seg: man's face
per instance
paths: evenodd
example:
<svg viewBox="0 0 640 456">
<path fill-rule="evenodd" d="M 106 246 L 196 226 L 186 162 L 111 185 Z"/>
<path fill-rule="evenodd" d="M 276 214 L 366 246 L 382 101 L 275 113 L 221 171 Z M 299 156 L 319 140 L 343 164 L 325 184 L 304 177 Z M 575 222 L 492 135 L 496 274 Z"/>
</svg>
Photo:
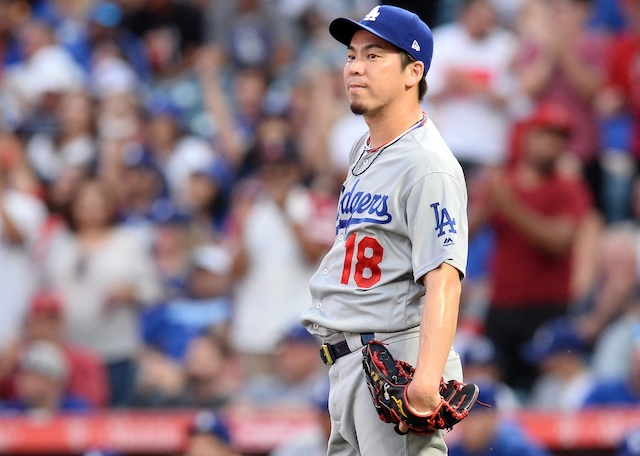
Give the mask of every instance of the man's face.
<svg viewBox="0 0 640 456">
<path fill-rule="evenodd" d="M 563 134 L 548 128 L 532 128 L 529 132 L 526 140 L 525 149 L 526 160 L 532 165 L 545 175 L 554 172 L 557 161 L 563 153 L 567 150 L 568 144 L 568 138 Z"/>
<path fill-rule="evenodd" d="M 491 2 L 484 0 L 479 0 L 471 3 L 462 10 L 461 17 L 461 21 L 468 34 L 475 39 L 482 39 L 495 27 L 496 21 L 496 15 Z"/>
<path fill-rule="evenodd" d="M 402 69 L 400 54 L 394 46 L 367 31 L 362 30 L 355 33 L 348 48 L 348 60 L 345 66 L 343 74 L 346 92 L 353 112 L 360 115 L 374 115 L 388 105 L 405 90 L 405 73 Z"/>
</svg>

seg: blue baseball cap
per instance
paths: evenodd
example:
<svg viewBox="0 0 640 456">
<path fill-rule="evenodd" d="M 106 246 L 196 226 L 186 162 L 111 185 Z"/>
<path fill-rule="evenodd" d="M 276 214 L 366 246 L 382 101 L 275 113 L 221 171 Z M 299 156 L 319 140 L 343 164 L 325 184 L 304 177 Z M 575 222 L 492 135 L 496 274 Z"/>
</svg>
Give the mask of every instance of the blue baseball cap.
<svg viewBox="0 0 640 456">
<path fill-rule="evenodd" d="M 550 321 L 540 326 L 536 331 L 532 339 L 523 346 L 523 354 L 527 361 L 531 363 L 536 364 L 545 360 L 554 355 L 564 353 L 572 353 L 578 355 L 584 355 L 588 349 L 586 342 L 582 339 L 574 322 L 567 318 L 562 317 Z"/>
<path fill-rule="evenodd" d="M 209 410 L 201 410 L 196 413 L 189 427 L 189 434 L 205 434 L 210 435 L 219 439 L 228 445 L 231 441 L 231 433 L 226 423 L 221 416 Z"/>
<path fill-rule="evenodd" d="M 500 360 L 500 356 L 496 347 L 492 340 L 484 336 L 478 336 L 470 341 L 461 351 L 460 355 L 463 366 L 468 365 L 482 365 L 499 364 Z"/>
<path fill-rule="evenodd" d="M 433 53 L 433 38 L 431 30 L 416 14 L 398 7 L 387 5 L 379 5 L 374 8 L 359 22 L 344 17 L 333 20 L 329 27 L 330 34 L 338 41 L 349 46 L 353 35 L 360 30 L 365 30 L 383 39 L 409 54 L 415 59 L 424 63 L 425 75 L 430 67 Z"/>
</svg>

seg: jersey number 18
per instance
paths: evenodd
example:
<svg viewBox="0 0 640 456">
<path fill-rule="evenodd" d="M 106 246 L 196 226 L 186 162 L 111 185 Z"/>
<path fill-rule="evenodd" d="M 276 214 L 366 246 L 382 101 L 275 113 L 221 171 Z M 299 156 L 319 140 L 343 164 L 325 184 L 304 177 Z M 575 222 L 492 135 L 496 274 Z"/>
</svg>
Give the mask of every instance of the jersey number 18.
<svg viewBox="0 0 640 456">
<path fill-rule="evenodd" d="M 379 266 L 383 256 L 383 248 L 376 239 L 368 236 L 363 237 L 357 244 L 356 249 L 356 233 L 352 233 L 347 240 L 345 244 L 346 249 L 344 263 L 341 280 L 341 283 L 348 284 L 350 279 L 354 253 L 357 249 L 356 257 L 355 270 L 353 277 L 356 284 L 362 288 L 368 288 L 376 284 L 381 278 L 381 270 Z"/>
</svg>

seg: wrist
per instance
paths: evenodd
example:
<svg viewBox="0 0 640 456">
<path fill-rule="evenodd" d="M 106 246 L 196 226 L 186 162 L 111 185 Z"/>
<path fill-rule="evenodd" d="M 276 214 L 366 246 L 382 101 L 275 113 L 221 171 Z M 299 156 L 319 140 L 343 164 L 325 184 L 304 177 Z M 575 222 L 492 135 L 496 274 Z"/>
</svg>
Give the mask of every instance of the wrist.
<svg viewBox="0 0 640 456">
<path fill-rule="evenodd" d="M 418 373 L 418 370 L 416 370 L 412 379 L 411 386 L 412 391 L 418 395 L 423 396 L 435 396 L 439 395 L 440 381 L 442 377 L 436 378 L 432 378 L 423 376 Z"/>
<path fill-rule="evenodd" d="M 415 385 L 412 381 L 408 386 L 406 392 L 406 402 L 411 411 L 416 414 L 427 414 L 433 412 L 439 405 L 441 401 L 441 397 L 437 388 L 435 390 L 431 389 L 424 390 L 420 389 L 419 385 Z"/>
</svg>

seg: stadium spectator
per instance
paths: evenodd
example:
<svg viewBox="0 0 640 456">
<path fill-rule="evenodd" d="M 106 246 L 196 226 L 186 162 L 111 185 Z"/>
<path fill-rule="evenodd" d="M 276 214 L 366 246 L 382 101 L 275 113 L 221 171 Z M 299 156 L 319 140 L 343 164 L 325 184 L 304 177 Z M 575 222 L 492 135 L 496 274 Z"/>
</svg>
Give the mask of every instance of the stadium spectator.
<svg viewBox="0 0 640 456">
<path fill-rule="evenodd" d="M 605 194 L 607 214 L 610 221 L 629 219 L 630 211 L 628 203 L 632 189 L 631 182 L 638 173 L 637 162 L 640 152 L 640 97 L 637 88 L 640 77 L 635 64 L 640 54 L 640 3 L 636 0 L 619 0 L 619 4 L 626 20 L 626 28 L 615 37 L 609 51 L 609 59 L 606 76 L 606 86 L 599 95 L 596 103 L 599 113 L 603 118 L 603 141 L 607 149 L 603 180 L 610 186 Z"/>
<path fill-rule="evenodd" d="M 186 294 L 142 311 L 141 319 L 144 342 L 149 346 L 178 361 L 183 359 L 190 340 L 197 336 L 211 331 L 225 333 L 231 316 L 232 306 L 230 295 L 230 285 L 231 255 L 223 246 L 211 244 L 202 244 L 192 249 L 186 281 Z"/>
<path fill-rule="evenodd" d="M 139 79 L 148 85 L 152 83 L 151 63 L 143 43 L 140 39 L 123 26 L 123 18 L 124 14 L 118 2 L 104 1 L 94 2 L 94 7 L 91 11 L 87 20 L 87 40 L 85 44 L 88 60 L 84 62 L 87 68 L 91 68 L 93 74 L 97 61 L 96 56 L 98 48 L 106 43 L 115 46 L 125 62 L 129 65 Z M 106 91 L 99 91 L 100 94 L 105 95 Z"/>
<path fill-rule="evenodd" d="M 177 361 L 153 349 L 147 349 L 140 354 L 137 366 L 133 396 L 129 405 L 138 408 L 171 408 L 180 406 L 180 399 L 183 393 L 185 385 L 185 374 L 182 365 Z"/>
<path fill-rule="evenodd" d="M 248 157 L 253 158 L 258 170 L 255 178 L 247 179 L 239 188 L 231 210 L 232 238 L 234 252 L 235 310 L 231 325 L 231 339 L 233 347 L 242 355 L 246 369 L 257 372 L 268 372 L 273 369 L 275 347 L 293 322 L 297 322 L 300 314 L 311 298 L 308 283 L 317 262 L 327 246 L 305 228 L 316 223 L 326 226 L 321 217 L 328 216 L 325 211 L 317 212 L 308 190 L 302 185 L 299 151 L 290 140 L 284 121 L 278 118 L 264 120 L 260 131 L 261 139 Z M 335 220 L 335 212 L 330 217 Z"/>
<path fill-rule="evenodd" d="M 524 346 L 525 358 L 539 369 L 539 373 L 533 385 L 528 404 L 535 409 L 550 410 L 557 410 L 572 412 L 581 409 L 586 398 L 594 384 L 595 378 L 589 368 L 588 361 L 589 350 L 586 341 L 582 339 L 577 326 L 574 322 L 566 318 L 562 318 L 544 324 L 537 329 L 531 341 Z"/>
<path fill-rule="evenodd" d="M 311 456 L 326 456 L 327 452 L 328 442 L 332 426 L 329 412 L 328 393 L 328 378 L 325 383 L 324 387 L 318 388 L 314 395 L 312 405 L 312 415 L 317 421 L 317 427 L 311 429 L 307 432 L 303 432 L 297 433 L 283 442 L 279 444 L 270 452 L 269 456 L 296 456 L 300 455 Z"/>
<path fill-rule="evenodd" d="M 635 302 L 638 298 L 638 275 L 640 266 L 635 235 L 632 230 L 624 226 L 608 226 L 599 238 L 597 257 L 597 269 L 588 294 L 580 301 L 575 304 L 574 309 L 578 315 L 580 327 L 580 333 L 592 343 L 603 337 L 603 331 L 608 332 L 607 327 L 615 321 L 620 322 L 626 319 L 621 317 L 626 314 L 633 320 Z M 625 370 L 626 363 L 618 356 L 608 356 L 613 352 L 608 352 L 606 361 L 598 355 L 593 364 L 599 374 L 615 371 Z M 616 328 L 614 332 L 620 331 Z"/>
<path fill-rule="evenodd" d="M 160 297 L 160 288 L 156 271 L 151 256 L 138 242 L 134 234 L 119 227 L 116 222 L 116 198 L 112 187 L 104 181 L 96 178 L 85 179 L 78 185 L 72 198 L 68 223 L 70 230 L 62 236 L 57 237 L 50 247 L 44 268 L 44 281 L 60 292 L 66 306 L 67 334 L 70 341 L 99 353 L 107 366 L 111 395 L 110 405 L 125 405 L 130 398 L 135 374 L 135 358 L 142 345 L 138 327 L 139 307 L 155 303 Z"/>
<path fill-rule="evenodd" d="M 519 25 L 520 43 L 515 66 L 515 70 L 520 88 L 536 105 L 551 102 L 561 105 L 572 114 L 572 128 L 568 148 L 578 163 L 579 172 L 583 173 L 593 192 L 594 197 L 598 196 L 598 176 L 600 144 L 598 134 L 599 130 L 593 106 L 594 98 L 604 83 L 605 59 L 609 42 L 604 33 L 587 27 L 592 13 L 593 0 L 559 0 L 552 2 L 533 1 L 531 7 L 523 10 Z M 530 8 L 537 8 L 537 14 L 530 14 Z"/>
<path fill-rule="evenodd" d="M 30 344 L 35 341 L 46 341 L 56 345 L 64 354 L 68 368 L 66 379 L 65 388 L 69 393 L 93 406 L 100 407 L 107 405 L 109 392 L 105 366 L 96 353 L 78 346 L 68 343 L 65 339 L 65 328 L 64 305 L 58 294 L 49 290 L 40 290 L 35 293 L 30 301 L 29 308 L 20 337 L 5 349 L 1 355 L 2 375 L 0 379 L 0 386 L 3 390 L 3 397 L 15 398 L 16 376 L 19 366 L 19 353 Z"/>
<path fill-rule="evenodd" d="M 152 220 L 154 235 L 152 239 L 152 248 L 153 256 L 163 289 L 162 296 L 163 300 L 170 300 L 176 297 L 184 295 L 186 287 L 186 275 L 189 266 L 191 245 L 188 235 L 185 216 L 177 211 L 174 205 L 168 201 L 158 205 L 156 215 Z"/>
<path fill-rule="evenodd" d="M 51 25 L 56 41 L 64 47 L 73 57 L 76 62 L 82 65 L 86 62 L 90 55 L 84 44 L 86 40 L 86 19 L 90 12 L 92 5 L 88 2 L 68 2 L 57 0 L 41 2 L 33 13 L 35 17 Z"/>
<path fill-rule="evenodd" d="M 136 389 L 133 405 L 137 407 L 170 408 L 203 408 L 221 410 L 233 400 L 241 383 L 241 375 L 236 360 L 229 351 L 224 335 L 212 331 L 190 339 L 183 360 L 177 361 L 155 350 L 148 350 L 141 359 L 136 384 Z"/>
<path fill-rule="evenodd" d="M 570 131 L 568 113 L 557 105 L 543 105 L 530 119 L 519 161 L 513 168 L 491 171 L 472 194 L 470 205 L 470 234 L 488 222 L 495 231 L 495 247 L 492 252 L 492 265 L 490 306 L 485 321 L 485 333 L 496 345 L 502 355 L 506 383 L 515 388 L 528 390 L 535 375 L 535 369 L 523 361 L 520 354 L 522 344 L 529 340 L 540 324 L 565 314 L 571 301 L 572 251 L 579 224 L 590 208 L 590 198 L 584 182 L 577 177 L 567 176 L 560 169 L 559 162 L 565 153 Z"/>
<path fill-rule="evenodd" d="M 230 403 L 237 393 L 240 386 L 241 376 L 240 366 L 234 354 L 230 349 L 224 334 L 213 333 L 194 338 L 190 343 L 185 356 L 184 368 L 186 377 L 185 393 L 182 399 L 182 404 L 189 407 L 220 408 Z"/>
<path fill-rule="evenodd" d="M 236 68 L 263 68 L 273 75 L 283 71 L 290 64 L 296 50 L 291 23 L 285 20 L 284 16 L 277 14 L 276 10 L 259 0 L 241 0 L 232 3 L 228 2 L 218 3 L 207 9 L 208 18 L 213 24 L 213 40 L 223 46 L 224 51 L 232 65 Z"/>
<path fill-rule="evenodd" d="M 192 64 L 198 47 L 204 43 L 204 25 L 203 16 L 193 4 L 174 0 L 152 0 L 135 4 L 133 11 L 127 11 L 123 20 L 123 26 L 139 38 L 143 43 L 155 82 L 161 82 L 166 79 L 179 76 L 186 72 Z"/>
<path fill-rule="evenodd" d="M 306 408 L 315 404 L 318 391 L 322 391 L 328 382 L 327 371 L 317 355 L 320 344 L 316 337 L 310 334 L 300 324 L 294 324 L 284 335 L 278 344 L 276 352 L 274 371 L 271 375 L 248 378 L 240 392 L 238 401 L 259 406 L 277 406 Z"/>
<path fill-rule="evenodd" d="M 107 177 L 115 179 L 119 171 L 118 167 L 125 153 L 121 150 L 126 146 L 142 142 L 143 138 L 143 117 L 140 102 L 134 93 L 129 90 L 100 97 L 97 109 L 96 123 L 98 140 L 101 145 L 99 160 L 100 172 Z"/>
<path fill-rule="evenodd" d="M 41 225 L 33 249 L 32 257 L 35 264 L 40 269 L 51 244 L 58 235 L 67 229 L 67 216 L 70 202 L 75 191 L 76 185 L 87 175 L 84 169 L 73 167 L 69 167 L 64 169 L 53 181 L 42 185 L 43 198 L 47 211 L 47 215 L 44 221 Z"/>
<path fill-rule="evenodd" d="M 205 408 L 219 410 L 227 406 L 234 398 L 242 381 L 240 369 L 236 359 L 229 349 L 224 333 L 218 333 L 214 330 L 190 338 L 183 360 L 176 360 L 156 350 L 149 350 L 141 357 L 133 405 L 137 407 L 170 408 Z"/>
<path fill-rule="evenodd" d="M 182 127 L 182 113 L 180 108 L 166 96 L 160 96 L 151 100 L 147 107 L 148 119 L 145 125 L 146 135 L 146 144 L 152 155 L 152 159 L 163 172 L 168 185 L 171 198 L 179 208 L 183 210 L 189 206 L 188 193 L 188 184 L 190 176 L 195 170 L 200 170 L 213 165 L 214 161 L 218 156 L 205 139 L 188 133 Z"/>
<path fill-rule="evenodd" d="M 435 47 L 428 80 L 429 89 L 425 99 L 431 106 L 429 110 L 443 137 L 463 167 L 468 180 L 480 166 L 500 165 L 505 161 L 509 118 L 507 102 L 514 93 L 515 87 L 510 68 L 517 43 L 515 38 L 511 33 L 497 25 L 495 11 L 490 0 L 468 0 L 461 2 L 455 22 L 434 28 L 434 42 L 439 43 Z"/>
<path fill-rule="evenodd" d="M 626 376 L 621 378 L 607 379 L 603 379 L 597 380 L 595 384 L 587 396 L 584 402 L 584 408 L 591 408 L 611 406 L 626 407 L 637 407 L 640 402 L 640 326 L 635 326 L 634 337 L 629 355 L 626 359 L 629 366 L 629 370 Z"/>
<path fill-rule="evenodd" d="M 634 339 L 637 335 L 637 329 L 640 324 L 640 298 L 637 294 L 638 289 L 636 284 L 632 297 L 621 315 L 604 328 L 595 343 L 591 363 L 595 375 L 601 378 L 623 378 L 629 375 L 631 367 L 628 360 L 634 345 Z"/>
<path fill-rule="evenodd" d="M 91 66 L 89 70 L 89 87 L 94 97 L 99 100 L 103 100 L 109 97 L 122 94 L 134 93 L 144 88 L 141 78 L 134 71 L 132 67 L 121 55 L 117 45 L 110 41 L 106 41 L 97 44 L 93 52 Z"/>
<path fill-rule="evenodd" d="M 3 146 L 0 164 L 0 259 L 0 294 L 2 301 L 0 324 L 0 346 L 16 336 L 24 317 L 30 295 L 34 291 L 37 279 L 35 275 L 31 256 L 39 231 L 46 218 L 46 208 L 39 198 L 21 189 L 21 171 L 19 161 L 14 161 Z M 8 150 L 23 153 L 18 144 L 12 144 Z"/>
<path fill-rule="evenodd" d="M 201 167 L 194 167 L 191 172 L 186 187 L 186 201 L 185 210 L 187 218 L 187 228 L 191 241 L 194 245 L 204 243 L 219 242 L 222 237 L 227 219 L 229 202 L 230 184 L 232 180 L 232 174 L 229 168 L 222 159 L 218 158 Z"/>
<path fill-rule="evenodd" d="M 43 21 L 31 20 L 21 26 L 18 38 L 21 54 L 21 60 L 7 68 L 2 82 L 11 103 L 9 119 L 12 126 L 21 128 L 24 133 L 31 134 L 38 132 L 51 132 L 57 126 L 56 108 L 60 94 L 69 91 L 76 91 L 84 88 L 86 75 L 82 68 L 74 61 L 70 53 L 56 42 L 51 27 Z"/>
<path fill-rule="evenodd" d="M 97 150 L 95 140 L 94 108 L 93 102 L 85 92 L 69 92 L 62 95 L 57 106 L 57 118 L 59 122 L 59 127 L 51 133 L 39 133 L 32 136 L 27 143 L 26 150 L 30 165 L 42 181 L 49 183 L 55 180 L 65 169 L 70 167 L 79 168 L 87 171 L 91 170 L 97 157 Z"/>
<path fill-rule="evenodd" d="M 209 411 L 198 412 L 189 426 L 186 441 L 186 450 L 182 456 L 203 456 L 207 455 L 226 456 L 239 456 L 239 454 L 233 450 L 231 435 L 228 425 L 223 421 L 223 417 Z"/>
<path fill-rule="evenodd" d="M 269 79 L 266 70 L 260 67 L 241 68 L 235 71 L 230 71 L 221 48 L 214 45 L 203 48 L 199 55 L 194 68 L 202 91 L 203 103 L 207 112 L 212 118 L 215 128 L 214 138 L 220 145 L 220 151 L 229 165 L 237 172 L 242 171 L 246 153 L 255 140 L 257 126 L 265 111 L 265 100 L 269 86 Z"/>
<path fill-rule="evenodd" d="M 168 196 L 168 190 L 166 180 L 162 171 L 154 161 L 149 150 L 138 144 L 131 144 L 123 149 L 122 162 L 122 167 L 117 186 L 119 205 L 119 216 L 123 224 L 135 231 L 139 236 L 142 243 L 151 251 L 154 238 L 156 225 L 161 221 L 166 221 L 172 217 L 176 211 Z"/>
<path fill-rule="evenodd" d="M 52 342 L 41 340 L 30 343 L 20 355 L 19 366 L 15 384 L 17 394 L 16 399 L 7 401 L 0 404 L 0 413 L 21 412 L 37 415 L 48 415 L 63 412 L 82 412 L 90 410 L 91 406 L 85 401 L 67 393 L 65 389 L 69 372 L 68 364 L 62 349 Z"/>
<path fill-rule="evenodd" d="M 489 338 L 481 335 L 474 335 L 464 338 L 461 335 L 455 345 L 460 356 L 464 371 L 465 381 L 473 383 L 491 383 L 495 390 L 495 397 L 498 409 L 505 411 L 511 411 L 520 408 L 523 402 L 512 388 L 503 381 L 504 376 L 501 365 L 501 358 L 495 345 Z"/>
<path fill-rule="evenodd" d="M 496 404 L 495 389 L 491 383 L 480 384 L 480 391 L 478 401 L 489 407 L 483 407 L 478 403 L 469 415 L 455 427 L 456 436 L 449 450 L 449 456 L 549 456 L 550 454 L 526 435 L 523 430 L 516 422 L 504 418 Z"/>
</svg>

